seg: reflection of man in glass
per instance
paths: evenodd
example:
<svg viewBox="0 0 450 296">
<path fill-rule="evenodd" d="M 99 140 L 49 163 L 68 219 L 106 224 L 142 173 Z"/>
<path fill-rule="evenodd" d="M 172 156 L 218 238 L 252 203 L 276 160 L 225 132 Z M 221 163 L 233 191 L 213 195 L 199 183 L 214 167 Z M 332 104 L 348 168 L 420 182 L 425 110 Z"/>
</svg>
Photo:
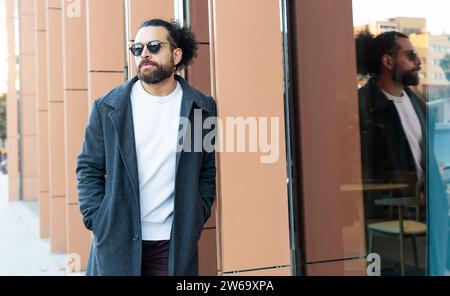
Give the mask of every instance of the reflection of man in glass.
<svg viewBox="0 0 450 296">
<path fill-rule="evenodd" d="M 369 75 L 370 78 L 366 85 L 359 89 L 359 97 L 363 178 L 365 183 L 373 182 L 380 183 L 407 183 L 411 185 L 408 189 L 396 193 L 396 196 L 409 196 L 413 193 L 424 197 L 427 191 L 427 222 L 428 226 L 427 237 L 429 250 L 427 253 L 428 273 L 437 275 L 445 273 L 445 263 L 447 255 L 448 209 L 448 204 L 443 186 L 434 155 L 433 135 L 434 127 L 432 114 L 428 113 L 425 102 L 418 97 L 410 88 L 419 84 L 419 78 L 418 73 L 421 68 L 421 62 L 412 44 L 407 35 L 392 31 L 383 33 L 375 37 L 366 32 L 360 33 L 356 39 L 358 67 L 358 73 L 362 75 Z"/>
<path fill-rule="evenodd" d="M 424 173 L 423 163 L 425 159 L 424 139 L 425 131 L 425 103 L 408 87 L 417 85 L 419 81 L 418 71 L 420 70 L 421 62 L 408 36 L 397 32 L 387 32 L 379 35 L 375 38 L 368 34 L 360 34 L 357 39 L 358 61 L 358 72 L 363 75 L 370 74 L 371 78 L 367 84 L 359 90 L 362 145 L 363 176 L 366 182 L 400 182 L 405 180 L 405 176 L 413 183 L 422 185 Z"/>
</svg>

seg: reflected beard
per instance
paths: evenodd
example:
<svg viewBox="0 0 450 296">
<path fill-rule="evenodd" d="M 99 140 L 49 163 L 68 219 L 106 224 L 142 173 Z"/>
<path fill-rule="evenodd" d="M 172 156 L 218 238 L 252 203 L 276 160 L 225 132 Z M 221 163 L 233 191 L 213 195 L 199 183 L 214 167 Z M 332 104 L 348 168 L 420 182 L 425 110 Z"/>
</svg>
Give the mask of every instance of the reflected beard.
<svg viewBox="0 0 450 296">
<path fill-rule="evenodd" d="M 420 80 L 417 72 L 413 71 L 402 72 L 399 70 L 397 65 L 394 65 L 393 73 L 392 76 L 392 80 L 395 82 L 400 84 L 404 86 L 415 86 L 419 84 Z"/>
</svg>

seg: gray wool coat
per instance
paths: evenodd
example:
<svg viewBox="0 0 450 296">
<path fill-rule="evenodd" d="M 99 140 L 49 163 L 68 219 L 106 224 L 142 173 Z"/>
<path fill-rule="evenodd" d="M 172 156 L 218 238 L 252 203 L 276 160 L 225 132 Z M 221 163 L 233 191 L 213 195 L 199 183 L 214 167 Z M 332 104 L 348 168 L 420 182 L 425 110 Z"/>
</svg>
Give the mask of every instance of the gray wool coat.
<svg viewBox="0 0 450 296">
<path fill-rule="evenodd" d="M 137 276 L 141 275 L 141 263 L 142 247 L 138 169 L 137 162 L 130 95 L 132 86 L 139 79 L 135 76 L 132 80 L 119 86 L 97 101 L 93 105 L 86 131 L 81 153 L 78 157 L 76 173 L 79 204 L 85 226 L 93 232 L 93 237 L 87 270 L 87 275 L 116 275 Z M 214 200 L 216 179 L 215 152 L 209 152 L 202 148 L 201 152 L 193 150 L 177 152 L 176 161 L 174 216 L 170 240 L 168 274 L 173 275 L 198 275 L 198 261 L 197 244 L 204 225 L 211 213 L 211 207 Z M 189 118 L 192 128 L 195 108 L 202 110 L 202 121 L 209 117 L 216 117 L 216 105 L 213 99 L 203 94 L 191 86 L 180 76 L 175 75 L 176 80 L 180 83 L 183 91 L 180 116 Z M 183 141 L 194 143 L 194 128 L 189 129 L 180 129 L 179 144 L 184 145 Z M 216 131 L 212 128 L 202 130 L 202 140 Z"/>
</svg>

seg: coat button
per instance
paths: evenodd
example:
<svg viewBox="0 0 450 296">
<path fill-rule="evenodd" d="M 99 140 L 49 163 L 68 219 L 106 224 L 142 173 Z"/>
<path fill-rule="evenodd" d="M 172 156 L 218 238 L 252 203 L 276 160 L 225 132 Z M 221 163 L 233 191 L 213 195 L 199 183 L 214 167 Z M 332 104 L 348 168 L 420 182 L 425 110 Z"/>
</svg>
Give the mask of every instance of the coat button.
<svg viewBox="0 0 450 296">
<path fill-rule="evenodd" d="M 134 242 L 135 241 L 139 240 L 139 237 L 136 233 L 133 237 Z"/>
</svg>

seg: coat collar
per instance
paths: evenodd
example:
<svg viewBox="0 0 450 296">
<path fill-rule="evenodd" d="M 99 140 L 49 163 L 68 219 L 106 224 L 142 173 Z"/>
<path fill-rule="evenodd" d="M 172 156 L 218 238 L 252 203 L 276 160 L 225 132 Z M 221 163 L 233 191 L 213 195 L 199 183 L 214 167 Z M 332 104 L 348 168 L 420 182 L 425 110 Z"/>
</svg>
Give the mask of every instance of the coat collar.
<svg viewBox="0 0 450 296">
<path fill-rule="evenodd" d="M 388 107 L 393 105 L 393 102 L 389 100 L 385 94 L 381 91 L 376 83 L 376 78 L 371 78 L 366 86 L 369 88 L 369 93 L 371 97 L 372 107 L 375 109 L 384 109 Z M 420 118 L 421 111 L 419 105 L 421 100 L 417 96 L 409 87 L 405 87 L 404 90 L 408 95 L 415 110 L 418 115 L 421 122 L 423 118 Z"/>
<path fill-rule="evenodd" d="M 104 97 L 103 102 L 104 103 L 115 109 L 120 109 L 125 107 L 129 103 L 131 91 L 133 86 L 139 79 L 136 75 L 135 77 L 120 86 Z M 175 74 L 175 79 L 179 82 L 181 87 L 183 91 L 183 101 L 190 105 L 191 105 L 191 101 L 197 105 L 200 108 L 208 112 L 212 111 L 211 105 L 207 103 L 204 97 L 204 95 L 190 85 L 179 75 Z"/>
<path fill-rule="evenodd" d="M 133 191 L 139 203 L 139 179 L 134 130 L 132 107 L 130 95 L 134 83 L 138 81 L 137 76 L 114 90 L 103 98 L 103 103 L 113 108 L 109 115 L 115 129 L 118 142 L 119 151 L 125 165 L 125 169 L 132 185 Z M 211 108 L 206 100 L 206 97 L 194 88 L 189 85 L 182 77 L 175 75 L 175 79 L 180 83 L 183 91 L 180 114 L 180 117 L 189 117 L 194 104 L 207 112 L 211 112 Z M 176 155 L 176 174 L 177 176 L 180 159 L 182 155 L 180 150 Z M 186 135 L 179 134 L 178 139 L 184 139 Z M 183 129 L 178 132 L 181 133 Z"/>
</svg>

